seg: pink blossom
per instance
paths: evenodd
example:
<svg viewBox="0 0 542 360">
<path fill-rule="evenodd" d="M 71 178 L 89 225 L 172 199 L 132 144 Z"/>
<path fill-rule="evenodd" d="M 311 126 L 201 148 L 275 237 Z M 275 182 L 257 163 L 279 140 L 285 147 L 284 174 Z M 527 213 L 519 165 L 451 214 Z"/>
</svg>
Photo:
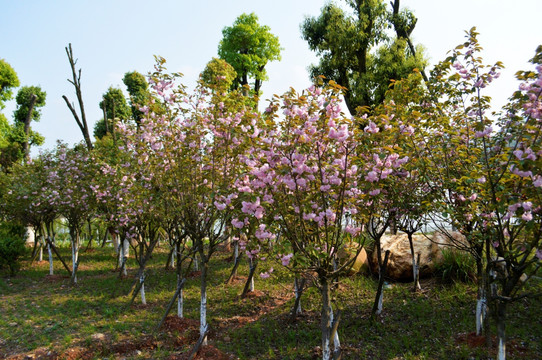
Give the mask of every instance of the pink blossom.
<svg viewBox="0 0 542 360">
<path fill-rule="evenodd" d="M 375 190 L 371 190 L 369 193 L 369 195 L 374 196 L 378 195 L 379 193 L 380 195 L 381 189 L 373 189 Z"/>
<path fill-rule="evenodd" d="M 378 127 L 374 122 L 370 121 L 368 127 L 367 125 L 364 129 L 365 132 L 372 133 L 377 133 L 379 132 L 379 128 Z"/>
<path fill-rule="evenodd" d="M 378 180 L 378 176 L 376 172 L 375 171 L 371 171 L 366 175 L 365 180 L 370 182 L 374 182 Z"/>
<path fill-rule="evenodd" d="M 492 126 L 488 126 L 482 131 L 481 132 L 479 131 L 475 133 L 475 137 L 477 138 L 488 137 L 491 133 L 493 131 Z"/>
<path fill-rule="evenodd" d="M 350 234 L 354 237 L 358 235 L 361 231 L 361 228 L 359 227 L 352 227 L 351 225 L 347 225 L 344 230 L 346 232 Z"/>
<path fill-rule="evenodd" d="M 331 185 L 327 184 L 329 185 L 322 185 L 320 186 L 320 190 L 323 192 L 327 192 L 331 189 Z"/>
<path fill-rule="evenodd" d="M 263 279 L 265 279 L 269 278 L 274 269 L 272 267 L 266 272 L 264 272 L 260 273 L 260 277 Z"/>
<path fill-rule="evenodd" d="M 215 200 L 214 204 L 218 210 L 223 210 L 225 209 L 227 205 L 223 203 L 220 203 L 216 201 Z"/>
<path fill-rule="evenodd" d="M 233 219 L 232 219 L 231 223 L 234 227 L 239 229 L 243 228 L 245 224 L 243 223 L 245 222 L 238 220 L 240 219 L 235 218 Z"/>
<path fill-rule="evenodd" d="M 281 257 L 281 262 L 283 266 L 288 266 L 292 257 L 293 257 L 293 253 L 291 253 L 286 255 L 285 255 Z"/>
<path fill-rule="evenodd" d="M 533 218 L 532 214 L 529 210 L 528 212 L 526 212 L 522 215 L 522 219 L 527 222 L 531 221 Z"/>
</svg>

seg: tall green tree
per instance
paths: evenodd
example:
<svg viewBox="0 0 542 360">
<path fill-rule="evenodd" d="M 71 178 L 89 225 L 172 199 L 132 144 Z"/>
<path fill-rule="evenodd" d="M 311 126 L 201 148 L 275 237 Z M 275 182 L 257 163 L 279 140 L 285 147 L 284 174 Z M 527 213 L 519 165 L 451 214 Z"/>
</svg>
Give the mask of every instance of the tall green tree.
<svg viewBox="0 0 542 360">
<path fill-rule="evenodd" d="M 392 9 L 388 10 L 382 0 L 346 0 L 347 5 L 353 9 L 351 14 L 336 4 L 330 3 L 324 6 L 319 17 L 307 17 L 301 25 L 302 38 L 308 42 L 310 49 L 316 52 L 320 58 L 319 64 L 310 66 L 311 77 L 315 78 L 321 75 L 347 88 L 344 100 L 351 114 L 357 113 L 359 107 L 371 108 L 383 102 L 386 92 L 393 80 L 399 80 L 407 76 L 416 68 L 423 70 L 426 63 L 420 48 L 416 49 L 409 38 L 416 24 L 416 17 L 408 10 L 399 11 L 399 0 L 392 3 Z M 389 36 L 385 30 L 394 27 L 397 37 Z"/>
<path fill-rule="evenodd" d="M 98 104 L 104 113 L 104 119 L 99 120 L 94 127 L 94 136 L 100 139 L 108 133 L 112 133 L 114 128 L 114 123 L 117 119 L 121 121 L 125 121 L 131 118 L 132 114 L 131 110 L 121 89 L 112 87 L 109 87 L 106 93 L 103 94 L 103 100 Z M 103 120 L 107 118 L 107 122 Z"/>
<path fill-rule="evenodd" d="M 149 106 L 151 97 L 149 90 L 149 86 L 147 81 L 145 77 L 140 73 L 136 71 L 132 71 L 124 74 L 123 82 L 126 86 L 128 92 L 130 96 L 130 106 L 132 114 L 132 117 L 139 127 L 140 122 L 144 115 L 139 109 L 140 106 Z"/>
<path fill-rule="evenodd" d="M 42 90 L 40 86 L 25 86 L 20 88 L 17 94 L 16 99 L 17 106 L 14 115 L 14 121 L 20 123 L 24 123 L 26 119 L 30 116 L 30 120 L 39 121 L 41 116 L 41 109 L 46 103 L 46 92 Z M 33 97 L 34 95 L 36 99 L 32 107 Z"/>
<path fill-rule="evenodd" d="M 0 110 L 5 107 L 4 102 L 10 100 L 13 95 L 12 89 L 19 87 L 19 80 L 17 75 L 14 69 L 4 59 L 0 59 Z"/>
<path fill-rule="evenodd" d="M 0 110 L 4 109 L 5 106 L 4 102 L 11 100 L 13 96 L 13 89 L 19 86 L 19 79 L 14 69 L 4 59 L 0 59 Z M 0 157 L 4 159 L 4 150 L 9 144 L 8 138 L 11 132 L 11 126 L 4 114 L 0 113 Z"/>
<path fill-rule="evenodd" d="M 39 86 L 25 86 L 20 88 L 17 94 L 16 99 L 17 106 L 14 112 L 14 127 L 12 132 L 13 136 L 13 141 L 21 144 L 22 155 L 26 160 L 29 159 L 30 145 L 41 145 L 44 139 L 40 134 L 31 130 L 30 125 L 31 121 L 39 121 L 41 114 L 41 108 L 45 106 L 46 98 L 46 92 L 42 90 Z"/>
<path fill-rule="evenodd" d="M 236 79 L 237 74 L 234 68 L 226 61 L 222 59 L 214 58 L 208 62 L 204 70 L 200 75 L 201 80 L 207 87 L 215 89 L 218 91 L 225 91 L 229 89 L 233 84 Z"/>
<path fill-rule="evenodd" d="M 281 49 L 278 37 L 272 34 L 269 27 L 258 23 L 258 17 L 253 13 L 249 14 L 243 14 L 238 17 L 232 26 L 223 28 L 223 38 L 219 44 L 218 53 L 219 57 L 232 65 L 236 72 L 237 76 L 233 84 L 234 89 L 245 85 L 249 85 L 249 81 L 253 81 L 252 89 L 255 94 L 259 94 L 263 81 L 267 80 L 267 74 L 265 68 L 268 62 L 281 59 L 280 53 Z"/>
</svg>

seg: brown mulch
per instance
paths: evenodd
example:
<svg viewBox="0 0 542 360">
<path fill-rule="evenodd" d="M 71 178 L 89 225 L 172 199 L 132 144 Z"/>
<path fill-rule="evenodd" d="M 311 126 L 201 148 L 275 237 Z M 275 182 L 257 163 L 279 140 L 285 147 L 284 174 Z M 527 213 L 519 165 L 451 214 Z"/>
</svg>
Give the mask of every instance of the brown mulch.
<svg viewBox="0 0 542 360">
<path fill-rule="evenodd" d="M 472 349 L 475 348 L 486 348 L 486 339 L 485 335 L 476 335 L 475 331 L 469 333 L 461 333 L 456 336 L 455 341 L 457 345 L 463 344 L 467 346 Z M 514 340 L 506 340 L 506 351 L 508 355 L 512 355 L 516 358 L 532 359 L 532 356 L 528 348 L 520 344 Z M 495 355 L 497 351 L 498 340 L 496 336 L 492 334 L 491 339 L 492 347 L 490 353 Z"/>
<path fill-rule="evenodd" d="M 50 350 L 46 348 L 39 348 L 34 351 L 30 353 L 26 354 L 20 354 L 8 357 L 6 360 L 25 360 L 29 359 L 38 360 L 61 360 L 57 352 Z"/>
<path fill-rule="evenodd" d="M 197 278 L 201 277 L 201 271 L 193 271 L 186 276 L 189 278 Z"/>
<path fill-rule="evenodd" d="M 231 360 L 236 358 L 232 355 L 228 355 L 211 345 L 202 346 L 194 358 L 196 360 Z M 189 353 L 184 353 L 182 354 L 175 354 L 168 357 L 168 360 L 184 360 L 188 359 Z"/>
<path fill-rule="evenodd" d="M 64 360 L 92 360 L 94 357 L 94 353 L 89 349 L 88 349 L 81 347 L 75 347 L 73 348 L 68 349 L 62 354 L 61 359 Z"/>
<path fill-rule="evenodd" d="M 69 275 L 64 275 L 54 274 L 52 275 L 46 275 L 45 277 L 45 281 L 49 282 L 53 282 L 62 281 L 67 279 L 71 279 Z"/>
<path fill-rule="evenodd" d="M 188 330 L 199 330 L 199 321 L 197 320 L 185 318 L 180 318 L 176 315 L 172 315 L 165 318 L 163 326 L 162 324 L 162 329 L 171 332 L 175 331 L 178 332 L 184 332 Z"/>
<path fill-rule="evenodd" d="M 247 277 L 245 276 L 234 276 L 231 281 L 230 284 L 241 283 L 239 282 L 245 283 L 247 279 Z"/>
<path fill-rule="evenodd" d="M 124 340 L 111 346 L 111 352 L 118 354 L 126 354 L 134 352 L 140 350 L 151 350 L 157 348 L 157 341 L 151 336 L 144 336 L 135 340 L 130 339 Z"/>
</svg>

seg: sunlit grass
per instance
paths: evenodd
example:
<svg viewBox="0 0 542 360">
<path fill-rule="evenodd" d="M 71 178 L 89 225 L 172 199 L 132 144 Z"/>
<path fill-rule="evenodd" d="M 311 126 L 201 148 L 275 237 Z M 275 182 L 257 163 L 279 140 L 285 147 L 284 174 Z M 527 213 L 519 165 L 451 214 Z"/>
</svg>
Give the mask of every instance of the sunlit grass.
<svg viewBox="0 0 542 360">
<path fill-rule="evenodd" d="M 128 353 L 122 357 L 162 359 L 189 347 L 191 343 L 175 346 L 160 340 L 165 336 L 154 331 L 176 287 L 176 274 L 165 270 L 167 250 L 159 247 L 147 267 L 146 291 L 148 306 L 141 306 L 139 296 L 132 307 L 128 308 L 129 291 L 138 266 L 133 258 L 128 261 L 129 277 L 119 280 L 112 247 L 81 253 L 78 285 L 72 286 L 69 278 L 59 261 L 55 260 L 55 277 L 48 277 L 48 263 L 23 263 L 23 270 L 16 277 L 0 279 L 0 356 L 29 353 L 39 348 L 52 349 L 59 354 L 73 347 L 93 348 L 95 358 L 109 357 L 107 349 L 96 349 L 93 336 L 103 333 L 111 344 L 152 335 L 158 344 L 151 349 L 143 349 L 140 355 Z M 475 284 L 469 283 L 440 283 L 438 279 L 425 280 L 423 292 L 411 293 L 411 283 L 391 283 L 385 291 L 383 315 L 374 322 L 369 317 L 377 284 L 373 278 L 360 275 L 342 279 L 332 305 L 343 313 L 339 331 L 345 359 L 459 359 L 488 357 L 485 349 L 472 349 L 456 342 L 457 334 L 472 332 L 474 327 Z M 307 289 L 302 299 L 303 315 L 293 324 L 289 319 L 289 312 L 293 305 L 293 278 L 277 265 L 271 279 L 263 280 L 256 276 L 256 290 L 261 291 L 258 296 L 239 298 L 249 266 L 243 261 L 237 273 L 242 278 L 229 285 L 224 283 L 231 270 L 230 253 L 218 252 L 212 260 L 208 291 L 208 320 L 211 326 L 210 343 L 219 349 L 241 359 L 311 359 L 318 356 L 320 341 L 320 301 L 318 289 L 314 287 Z M 525 299 L 511 306 L 507 331 L 510 339 L 525 346 L 531 358 L 542 358 L 542 323 L 538 320 L 542 311 L 542 303 L 534 299 Z M 189 277 L 185 292 L 185 317 L 197 320 L 199 316 L 199 277 Z M 67 258 L 70 250 L 62 248 L 63 253 Z M 539 280 L 534 290 L 542 290 Z"/>
</svg>

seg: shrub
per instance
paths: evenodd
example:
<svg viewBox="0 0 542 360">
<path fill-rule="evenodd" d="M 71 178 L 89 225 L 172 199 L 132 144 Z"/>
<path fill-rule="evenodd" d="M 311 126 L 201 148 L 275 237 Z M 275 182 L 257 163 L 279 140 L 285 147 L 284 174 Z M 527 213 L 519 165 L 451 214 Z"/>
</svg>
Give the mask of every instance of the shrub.
<svg viewBox="0 0 542 360">
<path fill-rule="evenodd" d="M 7 222 L 0 223 L 0 268 L 8 268 L 11 276 L 15 275 L 18 270 L 20 265 L 19 262 L 20 258 L 25 255 L 27 249 L 25 245 L 26 239 L 26 231 L 24 227 L 20 225 Z"/>
<path fill-rule="evenodd" d="M 442 249 L 443 260 L 436 266 L 436 274 L 441 276 L 442 280 L 449 282 L 455 281 L 468 282 L 476 281 L 476 262 L 472 255 L 466 252 L 454 249 Z"/>
</svg>

